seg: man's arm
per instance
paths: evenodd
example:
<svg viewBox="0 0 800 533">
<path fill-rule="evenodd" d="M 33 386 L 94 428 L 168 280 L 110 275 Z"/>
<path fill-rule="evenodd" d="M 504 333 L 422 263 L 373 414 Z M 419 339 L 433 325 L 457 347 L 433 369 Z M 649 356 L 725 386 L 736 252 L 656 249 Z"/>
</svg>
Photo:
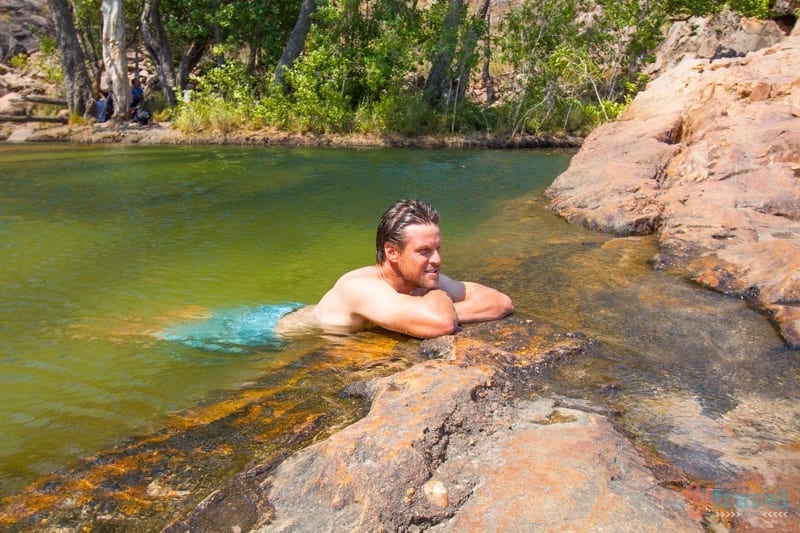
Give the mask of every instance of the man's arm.
<svg viewBox="0 0 800 533">
<path fill-rule="evenodd" d="M 444 290 L 434 289 L 421 296 L 414 296 L 398 293 L 385 283 L 362 279 L 352 281 L 342 288 L 347 295 L 352 312 L 372 323 L 385 329 L 402 333 L 419 338 L 429 338 L 451 333 L 458 327 L 458 316 L 451 297 Z"/>
<path fill-rule="evenodd" d="M 513 312 L 513 303 L 510 297 L 497 290 L 475 282 L 463 282 L 454 280 L 440 273 L 439 287 L 447 293 L 453 301 L 459 322 L 463 323 L 495 320 L 503 317 Z"/>
</svg>

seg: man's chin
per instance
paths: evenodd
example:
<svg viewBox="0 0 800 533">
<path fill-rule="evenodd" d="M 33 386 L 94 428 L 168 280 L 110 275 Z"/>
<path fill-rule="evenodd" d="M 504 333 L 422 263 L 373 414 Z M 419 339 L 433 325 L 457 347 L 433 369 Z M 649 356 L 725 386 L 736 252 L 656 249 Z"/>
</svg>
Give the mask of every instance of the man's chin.
<svg viewBox="0 0 800 533">
<path fill-rule="evenodd" d="M 427 274 L 422 277 L 421 282 L 422 286 L 427 289 L 434 289 L 438 287 L 439 276 L 437 272 L 437 274 Z"/>
</svg>

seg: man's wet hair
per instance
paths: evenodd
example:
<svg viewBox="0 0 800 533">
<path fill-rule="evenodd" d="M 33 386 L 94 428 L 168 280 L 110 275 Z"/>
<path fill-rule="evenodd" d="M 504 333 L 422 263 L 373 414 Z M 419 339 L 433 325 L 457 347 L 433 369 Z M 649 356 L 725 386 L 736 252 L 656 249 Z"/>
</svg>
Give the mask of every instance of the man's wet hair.
<svg viewBox="0 0 800 533">
<path fill-rule="evenodd" d="M 376 260 L 379 265 L 385 261 L 384 247 L 385 243 L 392 243 L 402 251 L 405 244 L 405 228 L 410 225 L 439 225 L 439 214 L 435 207 L 425 201 L 414 199 L 404 199 L 396 202 L 384 212 L 379 222 L 376 235 Z"/>
</svg>

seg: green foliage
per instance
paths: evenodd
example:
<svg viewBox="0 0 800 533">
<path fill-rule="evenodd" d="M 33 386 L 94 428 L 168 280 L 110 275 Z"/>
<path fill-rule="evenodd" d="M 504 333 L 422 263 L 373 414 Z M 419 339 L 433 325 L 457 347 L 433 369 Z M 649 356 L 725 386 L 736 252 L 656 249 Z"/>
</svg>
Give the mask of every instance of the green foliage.
<svg viewBox="0 0 800 533">
<path fill-rule="evenodd" d="M 17 54 L 8 61 L 8 65 L 16 69 L 24 69 L 28 62 L 28 56 L 25 54 Z"/>
<path fill-rule="evenodd" d="M 730 0 L 730 6 L 733 11 L 740 13 L 744 15 L 764 19 L 769 15 L 770 1 L 768 0 Z"/>
<path fill-rule="evenodd" d="M 763 18 L 768 17 L 770 0 L 730 0 L 727 2 L 722 2 L 714 0 L 667 0 L 661 4 L 661 8 L 666 15 L 677 18 L 688 16 L 703 16 L 717 13 L 726 8 L 728 8 L 737 13 L 747 16 Z"/>
<path fill-rule="evenodd" d="M 414 102 L 414 97 L 406 98 L 403 88 L 408 85 L 408 81 L 417 77 L 419 33 L 415 24 L 417 12 L 404 4 L 388 0 L 378 0 L 366 10 L 355 0 L 334 0 L 318 7 L 306 44 L 305 52 L 285 74 L 286 86 L 269 94 L 257 107 L 255 113 L 257 122 L 301 132 L 325 133 L 363 130 L 368 123 L 390 130 L 403 127 L 393 123 L 396 118 L 386 115 L 386 110 Z"/>
<path fill-rule="evenodd" d="M 217 67 L 210 67 L 202 77 L 195 78 L 195 92 L 200 95 L 215 96 L 237 105 L 251 102 L 261 84 L 255 77 L 248 73 L 244 64 L 235 62 L 229 62 Z"/>
<path fill-rule="evenodd" d="M 181 103 L 175 111 L 174 126 L 179 130 L 185 133 L 216 132 L 224 135 L 245 127 L 247 123 L 247 108 L 242 105 L 238 105 L 219 96 L 205 96 L 186 103 Z"/>
<path fill-rule="evenodd" d="M 204 102 L 195 102 L 180 104 L 176 110 L 173 122 L 174 127 L 183 132 L 189 134 L 202 132 L 207 129 L 210 123 L 208 119 L 208 109 Z"/>
<path fill-rule="evenodd" d="M 40 38 L 39 45 L 39 49 L 44 55 L 53 56 L 57 55 L 59 53 L 58 49 L 58 45 L 54 37 L 47 35 L 45 35 Z"/>
<path fill-rule="evenodd" d="M 257 84 L 255 79 L 247 73 L 244 65 L 237 63 L 227 63 L 222 66 L 210 68 L 202 77 L 196 79 L 192 100 L 181 104 L 175 112 L 174 124 L 179 129 L 187 133 L 193 133 L 210 130 L 225 134 L 248 124 L 248 111 L 253 105 Z"/>
<path fill-rule="evenodd" d="M 213 60 L 208 60 L 195 71 L 193 100 L 176 108 L 172 114 L 175 125 L 186 132 L 213 131 L 224 133 L 240 127 L 269 127 L 307 133 L 375 132 L 385 134 L 419 135 L 431 133 L 486 131 L 502 134 L 572 132 L 584 134 L 600 123 L 616 118 L 646 81 L 639 73 L 661 39 L 665 23 L 678 18 L 716 13 L 727 6 L 744 15 L 764 17 L 768 14 L 769 0 L 664 0 L 660 2 L 635 0 L 523 0 L 511 8 L 490 35 L 491 72 L 503 74 L 499 102 L 490 106 L 474 101 L 460 90 L 476 80 L 487 23 L 465 7 L 459 24 L 445 31 L 451 0 L 435 0 L 425 4 L 392 0 L 320 0 L 303 53 L 285 73 L 285 87 L 271 87 L 272 72 L 297 17 L 300 0 L 162 0 L 161 11 L 176 61 L 193 41 L 212 43 Z M 435 109 L 426 105 L 422 93 L 432 60 L 438 57 L 450 58 L 445 81 L 452 85 Z M 78 25 L 87 42 L 100 45 L 100 0 L 75 0 Z M 137 40 L 142 0 L 124 0 L 129 40 Z M 163 102 L 148 101 L 148 106 L 167 116 Z"/>
<path fill-rule="evenodd" d="M 60 84 L 63 80 L 63 74 L 60 62 L 60 53 L 56 41 L 51 37 L 47 36 L 40 39 L 39 47 L 41 54 L 32 60 L 29 57 L 25 62 L 41 74 L 47 82 L 54 84 Z"/>
<path fill-rule="evenodd" d="M 357 111 L 354 119 L 355 123 L 355 130 L 364 133 L 398 134 L 404 136 L 415 136 L 432 131 L 436 131 L 442 116 L 425 104 L 422 98 L 421 94 L 413 95 L 406 93 L 398 93 L 396 94 L 388 95 L 372 104 L 364 104 Z"/>
</svg>

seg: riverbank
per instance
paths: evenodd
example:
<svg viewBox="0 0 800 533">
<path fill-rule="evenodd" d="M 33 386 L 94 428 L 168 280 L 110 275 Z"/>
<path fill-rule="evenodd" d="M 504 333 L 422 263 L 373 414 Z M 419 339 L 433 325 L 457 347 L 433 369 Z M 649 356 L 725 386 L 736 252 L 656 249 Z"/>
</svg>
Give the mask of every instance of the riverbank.
<svg viewBox="0 0 800 533">
<path fill-rule="evenodd" d="M 217 132 L 186 134 L 176 129 L 169 123 L 156 123 L 144 125 L 114 121 L 84 125 L 14 124 L 0 124 L 0 141 L 17 143 L 32 142 L 48 143 L 53 142 L 83 144 L 215 145 L 243 145 L 266 146 L 362 148 L 375 147 L 422 148 L 487 149 L 578 148 L 583 138 L 572 136 L 497 136 L 486 134 L 408 137 L 388 135 L 323 135 L 301 134 L 272 130 L 239 130 L 225 134 Z"/>
</svg>

